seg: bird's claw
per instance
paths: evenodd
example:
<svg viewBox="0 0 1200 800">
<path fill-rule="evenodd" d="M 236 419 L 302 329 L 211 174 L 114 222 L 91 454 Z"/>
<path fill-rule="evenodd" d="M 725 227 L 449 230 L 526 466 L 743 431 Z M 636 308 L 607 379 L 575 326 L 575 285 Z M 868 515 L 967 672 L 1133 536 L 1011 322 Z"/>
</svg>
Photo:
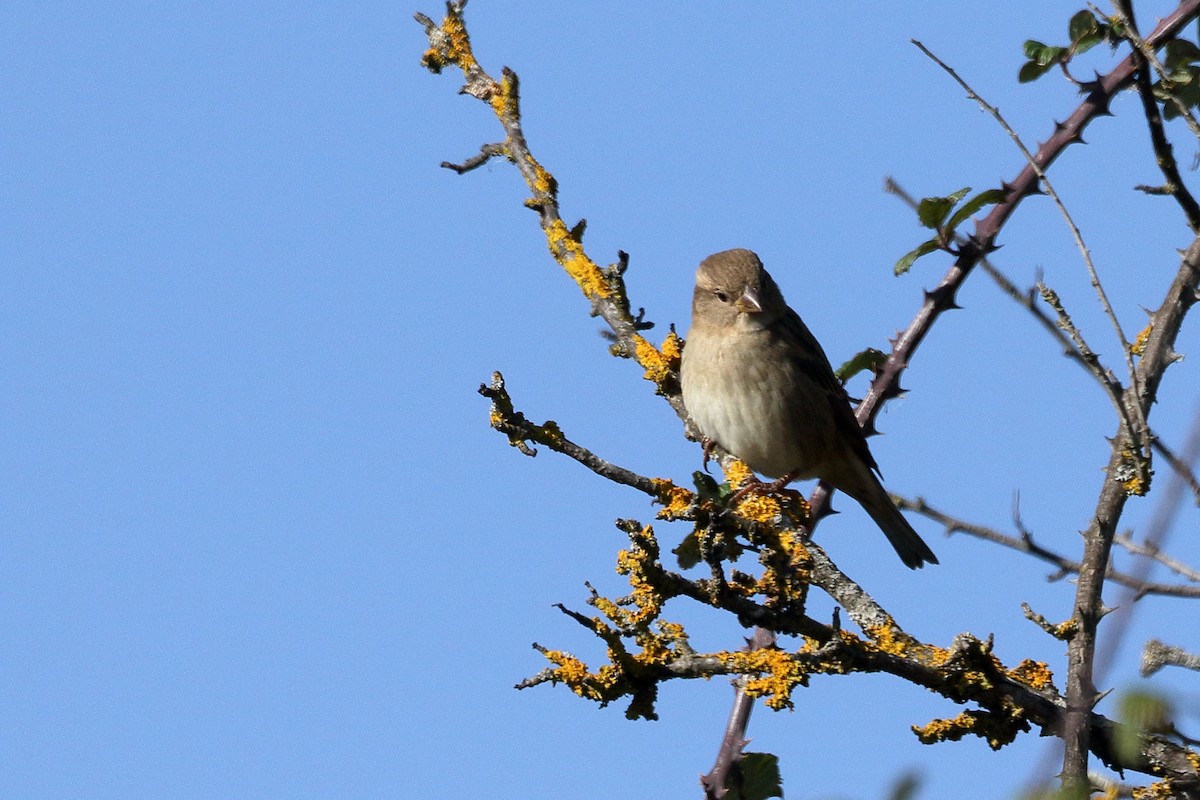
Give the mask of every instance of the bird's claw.
<svg viewBox="0 0 1200 800">
<path fill-rule="evenodd" d="M 778 493 L 796 478 L 796 473 L 789 473 L 774 481 L 765 482 L 752 475 L 745 485 L 738 489 L 730 498 L 730 504 L 736 504 L 746 497 L 753 494 L 766 495 Z"/>
</svg>

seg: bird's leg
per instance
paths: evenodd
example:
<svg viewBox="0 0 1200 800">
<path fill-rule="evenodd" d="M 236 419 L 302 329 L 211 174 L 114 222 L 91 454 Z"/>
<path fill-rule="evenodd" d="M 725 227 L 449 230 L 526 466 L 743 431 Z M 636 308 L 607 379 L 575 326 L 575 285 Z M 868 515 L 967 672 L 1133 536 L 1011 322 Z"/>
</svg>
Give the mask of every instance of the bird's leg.
<svg viewBox="0 0 1200 800">
<path fill-rule="evenodd" d="M 799 476 L 800 470 L 794 470 L 771 482 L 765 482 L 754 476 L 730 498 L 730 503 L 735 504 L 745 497 L 751 494 L 757 494 L 764 495 L 777 493 L 793 481 Z"/>
<path fill-rule="evenodd" d="M 708 465 L 712 457 L 712 451 L 716 445 L 715 441 L 707 437 L 703 437 L 701 441 L 702 447 L 702 457 L 703 455 L 702 465 L 705 472 L 709 473 Z"/>
</svg>

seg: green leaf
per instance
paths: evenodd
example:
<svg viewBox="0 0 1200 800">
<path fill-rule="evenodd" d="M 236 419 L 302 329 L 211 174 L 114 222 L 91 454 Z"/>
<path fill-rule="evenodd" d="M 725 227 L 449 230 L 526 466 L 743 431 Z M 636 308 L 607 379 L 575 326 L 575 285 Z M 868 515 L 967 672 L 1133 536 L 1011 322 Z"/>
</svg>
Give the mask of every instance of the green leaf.
<svg viewBox="0 0 1200 800">
<path fill-rule="evenodd" d="M 1064 47 L 1047 45 L 1035 40 L 1027 40 L 1024 45 L 1024 52 L 1027 58 L 1043 66 L 1048 66 L 1060 62 L 1068 50 Z"/>
<path fill-rule="evenodd" d="M 1080 54 L 1086 52 L 1105 40 L 1105 31 L 1098 27 L 1096 31 L 1086 34 L 1078 40 L 1073 42 L 1073 46 L 1075 54 Z"/>
<path fill-rule="evenodd" d="M 1031 60 L 1025 63 L 1021 68 L 1018 74 L 1018 79 L 1020 83 L 1028 83 L 1033 81 L 1040 77 L 1049 71 L 1053 65 L 1043 65 Z"/>
<path fill-rule="evenodd" d="M 1200 47 L 1190 41 L 1183 39 L 1173 39 L 1166 44 L 1166 55 L 1164 59 L 1164 63 L 1168 70 L 1200 60 Z"/>
<path fill-rule="evenodd" d="M 721 487 L 711 475 L 701 471 L 694 471 L 692 475 L 694 484 L 698 495 L 701 500 L 716 501 L 720 501 L 722 493 Z"/>
<path fill-rule="evenodd" d="M 958 227 L 961 223 L 971 217 L 985 206 L 1000 203 L 1005 199 L 1006 193 L 1000 189 L 990 189 L 977 194 L 956 211 L 950 219 L 947 226 L 951 232 Z"/>
<path fill-rule="evenodd" d="M 894 268 L 894 273 L 897 277 L 907 272 L 918 258 L 933 252 L 939 249 L 939 244 L 937 239 L 930 239 L 917 247 L 898 260 Z"/>
<path fill-rule="evenodd" d="M 873 372 L 876 367 L 887 360 L 887 355 L 876 348 L 868 348 L 856 354 L 850 359 L 841 365 L 834 373 L 843 384 L 858 373 L 869 370 Z"/>
<path fill-rule="evenodd" d="M 1069 23 L 1069 37 L 1072 44 L 1076 44 L 1086 36 L 1093 34 L 1098 30 L 1098 22 L 1092 12 L 1088 10 L 1082 10 L 1073 15 Z"/>
<path fill-rule="evenodd" d="M 782 782 L 778 764 L 778 757 L 768 753 L 746 753 L 733 767 L 739 774 L 737 779 L 730 781 L 733 785 L 724 796 L 725 800 L 764 800 L 783 797 Z"/>
<path fill-rule="evenodd" d="M 927 197 L 922 199 L 918 206 L 918 216 L 921 223 L 924 227 L 932 229 L 939 229 L 955 205 L 970 191 L 970 187 L 966 187 L 948 196 L 942 197 Z"/>
<path fill-rule="evenodd" d="M 1118 718 L 1122 724 L 1116 731 L 1114 742 L 1117 753 L 1122 759 L 1129 760 L 1136 757 L 1141 751 L 1141 738 L 1144 734 L 1161 732 L 1170 725 L 1173 710 L 1164 696 L 1149 691 L 1131 690 L 1123 694 L 1118 703 Z"/>
</svg>

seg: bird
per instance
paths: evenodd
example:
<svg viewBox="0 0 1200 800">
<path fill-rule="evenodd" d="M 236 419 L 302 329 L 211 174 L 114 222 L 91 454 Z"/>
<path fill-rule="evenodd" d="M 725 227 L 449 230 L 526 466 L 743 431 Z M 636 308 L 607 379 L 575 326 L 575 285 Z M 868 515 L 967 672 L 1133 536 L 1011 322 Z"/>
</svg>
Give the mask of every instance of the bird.
<svg viewBox="0 0 1200 800">
<path fill-rule="evenodd" d="M 733 248 L 706 257 L 697 268 L 690 330 L 683 350 L 680 377 L 684 407 L 705 440 L 705 454 L 714 443 L 761 475 L 781 479 L 767 486 L 777 490 L 793 480 L 819 479 L 857 501 L 879 526 L 905 565 L 913 569 L 939 560 L 902 515 L 881 483 L 881 474 L 853 412 L 847 394 L 815 337 L 786 300 L 754 251 Z"/>
</svg>

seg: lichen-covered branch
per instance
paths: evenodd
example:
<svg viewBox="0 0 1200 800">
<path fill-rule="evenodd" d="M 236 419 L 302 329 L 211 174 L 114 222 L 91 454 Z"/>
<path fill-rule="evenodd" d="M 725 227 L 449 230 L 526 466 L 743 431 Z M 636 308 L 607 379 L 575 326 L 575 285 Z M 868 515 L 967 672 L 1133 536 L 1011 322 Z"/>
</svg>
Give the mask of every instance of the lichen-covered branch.
<svg viewBox="0 0 1200 800">
<path fill-rule="evenodd" d="M 489 416 L 493 428 L 507 436 L 511 445 L 527 456 L 535 456 L 537 452 L 526 443 L 533 442 L 540 444 L 577 461 L 600 476 L 617 483 L 633 487 L 655 498 L 663 499 L 674 488 L 663 481 L 642 476 L 627 469 L 611 463 L 567 438 L 556 423 L 551 420 L 539 425 L 529 421 L 522 412 L 516 411 L 506 389 L 503 377 L 499 372 L 495 372 L 491 382 L 480 386 L 479 393 L 493 402 Z"/>
<path fill-rule="evenodd" d="M 606 321 L 613 333 L 612 353 L 634 359 L 643 367 L 646 376 L 682 418 L 686 417 L 680 397 L 677 375 L 682 342 L 672 331 L 658 348 L 640 334 L 651 325 L 632 313 L 623 277 L 628 258 L 623 254 L 613 266 L 601 267 L 585 250 L 582 242 L 587 223 L 582 220 L 569 228 L 560 215 L 557 180 L 531 153 L 522 126 L 518 75 L 506 66 L 497 82 L 476 61 L 463 17 L 466 0 L 448 1 L 446 16 L 439 25 L 420 12 L 414 16 L 425 29 L 429 44 L 421 63 L 435 74 L 453 65 L 462 71 L 466 80 L 460 91 L 489 104 L 506 134 L 503 142 L 484 145 L 479 154 L 458 165 L 444 161 L 443 165 L 461 174 L 503 155 L 518 168 L 531 193 L 525 204 L 536 212 L 552 256 L 577 285 L 591 305 L 592 313 Z"/>
<path fill-rule="evenodd" d="M 518 685 L 523 689 L 545 683 L 562 683 L 581 696 L 604 705 L 629 697 L 628 716 L 653 717 L 657 684 L 668 680 L 709 678 L 715 675 L 738 675 L 745 696 L 765 698 L 770 708 L 790 708 L 794 689 L 806 685 L 811 675 L 885 672 L 930 690 L 957 704 L 975 706 L 955 717 L 937 720 L 913 729 L 927 743 L 955 740 L 969 734 L 982 737 L 997 749 L 1032 726 L 1052 735 L 1063 729 L 1066 707 L 1046 664 L 1027 660 L 1008 668 L 993 654 L 991 644 L 964 633 L 945 648 L 919 642 L 888 619 L 859 635 L 807 618 L 798 628 L 796 614 L 776 614 L 764 582 L 734 573 L 717 578 L 692 580 L 662 567 L 659 547 L 652 528 L 627 519 L 618 525 L 630 536 L 631 547 L 618 555 L 618 571 L 628 577 L 632 593 L 612 600 L 593 593 L 589 602 L 600 614 L 591 617 L 564 609 L 566 613 L 605 642 L 611 661 L 594 670 L 570 653 L 538 647 L 552 665 Z M 1200 787 L 1194 755 L 1168 737 L 1130 731 L 1099 714 L 1087 714 L 1092 752 L 1111 768 L 1137 771 L 1174 781 L 1177 788 Z M 802 639 L 793 650 L 767 642 L 741 651 L 696 652 L 679 625 L 661 618 L 670 600 L 686 596 L 713 607 L 747 616 Z M 815 571 L 827 557 L 811 541 L 802 546 Z M 744 726 L 726 729 L 737 740 L 728 747 L 740 750 Z M 1118 741 L 1138 743 L 1132 750 L 1118 746 Z"/>
</svg>

